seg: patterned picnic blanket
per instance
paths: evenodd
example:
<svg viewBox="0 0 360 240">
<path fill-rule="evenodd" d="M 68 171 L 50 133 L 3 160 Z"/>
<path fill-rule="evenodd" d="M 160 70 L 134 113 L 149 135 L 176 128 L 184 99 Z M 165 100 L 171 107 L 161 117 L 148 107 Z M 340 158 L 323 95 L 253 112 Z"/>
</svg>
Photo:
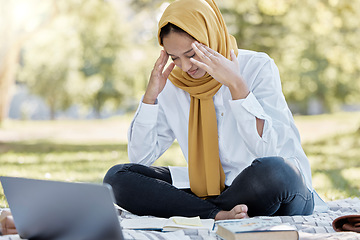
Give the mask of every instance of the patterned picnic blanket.
<svg viewBox="0 0 360 240">
<path fill-rule="evenodd" d="M 296 227 L 299 232 L 300 240 L 316 240 L 320 239 L 335 240 L 347 240 L 360 239 L 360 234 L 352 232 L 335 232 L 332 227 L 332 222 L 335 218 L 346 215 L 360 214 L 360 198 L 350 198 L 328 202 L 329 210 L 322 213 L 318 212 L 314 212 L 314 214 L 309 216 L 282 216 L 280 217 L 283 223 L 288 223 Z M 181 230 L 174 232 L 141 231 L 129 230 L 124 230 L 123 232 L 126 240 L 178 240 L 216 240 L 218 239 L 214 231 L 198 230 Z M 119 217 L 120 221 L 125 218 L 136 218 L 140 217 L 124 211 Z M 19 235 L 11 235 L 9 236 L 0 236 L 0 240 L 20 240 Z"/>
</svg>

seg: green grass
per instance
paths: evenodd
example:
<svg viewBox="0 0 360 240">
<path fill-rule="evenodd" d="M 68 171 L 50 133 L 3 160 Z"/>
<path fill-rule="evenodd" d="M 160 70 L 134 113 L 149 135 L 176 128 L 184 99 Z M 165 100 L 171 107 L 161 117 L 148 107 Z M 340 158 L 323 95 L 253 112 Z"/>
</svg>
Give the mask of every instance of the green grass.
<svg viewBox="0 0 360 240">
<path fill-rule="evenodd" d="M 332 200 L 350 197 L 360 197 L 360 130 L 339 134 L 313 143 L 303 144 L 305 151 L 311 162 L 313 179 L 313 185 L 320 195 L 327 200 Z"/>
<path fill-rule="evenodd" d="M 131 117 L 127 116 L 105 120 L 83 121 L 6 121 L 0 129 L 0 176 L 14 176 L 41 179 L 69 181 L 91 182 L 100 183 L 107 170 L 115 164 L 128 162 L 127 157 L 126 132 Z M 327 201 L 336 199 L 360 196 L 360 129 L 360 113 L 341 113 L 330 115 L 308 116 L 294 117 L 299 128 L 303 141 L 303 147 L 311 162 L 313 175 L 313 185 L 322 197 Z M 171 148 L 157 161 L 155 165 L 185 165 L 179 145 L 175 142 Z M 0 186 L 0 207 L 6 207 L 7 203 Z"/>
<path fill-rule="evenodd" d="M 314 187 L 322 198 L 327 201 L 351 197 L 360 197 L 360 112 L 344 113 L 328 114 L 313 116 L 299 116 L 295 117 L 295 121 L 300 131 L 303 141 L 303 147 L 310 161 L 312 169 L 313 183 Z"/>
</svg>

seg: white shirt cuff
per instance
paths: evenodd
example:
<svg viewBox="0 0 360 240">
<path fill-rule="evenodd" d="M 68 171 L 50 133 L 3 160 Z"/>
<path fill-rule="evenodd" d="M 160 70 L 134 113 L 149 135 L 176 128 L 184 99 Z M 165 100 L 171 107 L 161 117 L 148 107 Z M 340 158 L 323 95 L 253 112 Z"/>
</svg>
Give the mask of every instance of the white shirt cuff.
<svg viewBox="0 0 360 240">
<path fill-rule="evenodd" d="M 254 116 L 260 119 L 265 119 L 265 115 L 266 116 L 262 107 L 252 92 L 251 91 L 245 99 L 234 100 L 230 100 L 230 105 L 233 111 L 233 112 L 237 119 L 244 119 L 242 120 L 253 118 Z"/>
<path fill-rule="evenodd" d="M 136 122 L 141 124 L 150 125 L 156 124 L 158 115 L 159 104 L 158 106 L 157 102 L 154 104 L 146 104 L 142 102 L 142 99 L 141 102 L 139 106 L 139 108 L 136 115 Z"/>
</svg>

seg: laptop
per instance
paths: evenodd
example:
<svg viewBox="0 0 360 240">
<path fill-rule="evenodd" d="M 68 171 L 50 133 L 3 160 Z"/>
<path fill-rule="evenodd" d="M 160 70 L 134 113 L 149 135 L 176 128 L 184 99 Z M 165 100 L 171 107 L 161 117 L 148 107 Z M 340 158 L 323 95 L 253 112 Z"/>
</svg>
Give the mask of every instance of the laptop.
<svg viewBox="0 0 360 240">
<path fill-rule="evenodd" d="M 114 203 L 114 198 L 113 193 L 110 185 L 106 184 L 77 183 L 9 177 L 0 177 L 4 192 L 14 219 L 15 225 L 21 238 L 39 240 L 124 240 Z"/>
</svg>

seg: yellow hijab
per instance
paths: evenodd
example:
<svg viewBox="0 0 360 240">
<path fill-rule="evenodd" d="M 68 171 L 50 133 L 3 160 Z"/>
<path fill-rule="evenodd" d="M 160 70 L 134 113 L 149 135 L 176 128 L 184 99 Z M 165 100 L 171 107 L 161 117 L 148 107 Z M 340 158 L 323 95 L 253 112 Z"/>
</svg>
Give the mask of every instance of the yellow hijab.
<svg viewBox="0 0 360 240">
<path fill-rule="evenodd" d="M 217 122 L 215 109 L 213 101 L 213 97 L 222 85 L 207 73 L 202 77 L 198 79 L 194 79 L 177 67 L 171 73 L 169 77 L 170 81 L 176 86 L 188 92 L 191 98 L 189 118 L 188 141 L 188 161 L 190 185 L 192 191 L 199 197 L 215 196 L 220 194 L 225 187 L 225 175 L 220 161 L 219 154 Z M 235 38 L 228 33 L 224 20 L 218 8 L 213 0 L 179 0 L 170 4 L 163 14 L 159 22 L 158 38 L 161 45 L 161 43 L 159 35 L 162 27 L 169 23 L 176 25 L 200 42 L 218 52 L 229 59 L 232 48 L 237 56 L 237 46 Z"/>
</svg>

